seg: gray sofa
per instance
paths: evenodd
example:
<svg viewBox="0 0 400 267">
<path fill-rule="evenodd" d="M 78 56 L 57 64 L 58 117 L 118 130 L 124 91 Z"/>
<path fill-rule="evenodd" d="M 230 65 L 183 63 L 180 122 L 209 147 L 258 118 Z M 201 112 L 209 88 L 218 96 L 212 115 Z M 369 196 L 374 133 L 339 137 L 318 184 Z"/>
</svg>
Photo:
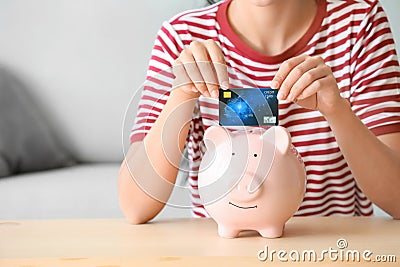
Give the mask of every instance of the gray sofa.
<svg viewBox="0 0 400 267">
<path fill-rule="evenodd" d="M 147 63 L 156 33 L 162 22 L 182 10 L 204 6 L 206 1 L 198 0 L 126 1 L 96 0 L 46 0 L 26 1 L 22 0 L 0 1 L 0 64 L 19 78 L 25 85 L 33 99 L 45 115 L 44 119 L 62 148 L 74 160 L 75 164 L 55 169 L 21 174 L 0 178 L 0 219 L 108 218 L 123 217 L 119 209 L 117 191 L 117 175 L 128 141 L 127 134 L 134 118 L 134 105 L 129 105 L 131 98 L 144 80 Z M 383 0 L 384 4 L 392 21 L 392 25 L 399 45 L 400 22 L 396 12 L 399 8 L 398 0 Z M 189 217 L 189 210 L 170 207 L 166 207 L 158 217 Z M 188 195 L 173 195 L 185 202 L 189 203 Z M 181 177 L 179 183 L 185 182 Z"/>
</svg>

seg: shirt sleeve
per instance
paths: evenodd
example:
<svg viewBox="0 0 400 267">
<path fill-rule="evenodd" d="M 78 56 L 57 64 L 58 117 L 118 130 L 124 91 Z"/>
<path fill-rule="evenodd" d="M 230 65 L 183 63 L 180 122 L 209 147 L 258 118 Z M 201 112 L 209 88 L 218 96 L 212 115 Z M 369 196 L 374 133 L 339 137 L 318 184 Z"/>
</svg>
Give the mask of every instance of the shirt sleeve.
<svg viewBox="0 0 400 267">
<path fill-rule="evenodd" d="M 360 25 L 355 44 L 352 49 L 351 70 L 351 92 L 350 101 L 352 108 L 355 113 L 362 121 L 375 135 L 379 135 L 396 132 L 400 132 L 400 72 L 398 59 L 395 45 L 387 17 L 379 1 L 373 1 L 372 5 L 369 9 L 364 20 Z"/>
<path fill-rule="evenodd" d="M 172 64 L 183 49 L 184 46 L 177 33 L 169 22 L 164 22 L 157 35 L 151 55 L 145 81 L 142 89 L 141 98 L 138 104 L 138 108 L 135 120 L 130 136 L 130 141 L 131 143 L 143 140 L 146 135 L 149 131 L 163 109 L 170 94 L 174 77 L 172 73 Z"/>
</svg>

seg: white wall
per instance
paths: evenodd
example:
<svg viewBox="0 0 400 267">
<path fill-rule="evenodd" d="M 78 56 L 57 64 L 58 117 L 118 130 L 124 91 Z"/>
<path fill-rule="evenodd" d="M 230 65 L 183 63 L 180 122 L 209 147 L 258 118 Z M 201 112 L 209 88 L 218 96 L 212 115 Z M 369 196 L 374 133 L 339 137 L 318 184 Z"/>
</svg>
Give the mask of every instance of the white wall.
<svg viewBox="0 0 400 267">
<path fill-rule="evenodd" d="M 163 22 L 182 10 L 205 6 L 205 0 L 160 0 L 156 1 L 118 0 L 0 0 L 0 64 L 5 65 L 15 72 L 28 84 L 50 118 L 55 124 L 58 132 L 62 133 L 67 147 L 83 161 L 122 161 L 121 144 L 121 133 L 124 111 L 134 91 L 144 81 L 146 68 L 156 33 Z"/>
<path fill-rule="evenodd" d="M 386 13 L 387 13 L 391 27 L 397 47 L 397 52 L 399 56 L 400 53 L 400 15 L 399 17 L 400 11 L 400 1 L 398 0 L 380 0 Z"/>
</svg>

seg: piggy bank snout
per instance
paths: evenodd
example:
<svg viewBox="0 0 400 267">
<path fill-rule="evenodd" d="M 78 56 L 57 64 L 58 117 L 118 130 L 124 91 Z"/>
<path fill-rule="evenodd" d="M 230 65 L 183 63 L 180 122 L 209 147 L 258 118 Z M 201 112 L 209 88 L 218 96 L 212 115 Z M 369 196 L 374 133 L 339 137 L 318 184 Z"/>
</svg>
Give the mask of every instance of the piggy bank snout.
<svg viewBox="0 0 400 267">
<path fill-rule="evenodd" d="M 252 177 L 243 177 L 239 183 L 235 185 L 232 189 L 230 193 L 230 197 L 233 201 L 246 203 L 247 202 L 251 202 L 259 198 L 262 193 L 263 189 L 263 186 L 259 186 L 255 185 L 257 179 L 252 179 Z M 257 186 L 258 187 L 254 190 L 255 186 Z"/>
</svg>

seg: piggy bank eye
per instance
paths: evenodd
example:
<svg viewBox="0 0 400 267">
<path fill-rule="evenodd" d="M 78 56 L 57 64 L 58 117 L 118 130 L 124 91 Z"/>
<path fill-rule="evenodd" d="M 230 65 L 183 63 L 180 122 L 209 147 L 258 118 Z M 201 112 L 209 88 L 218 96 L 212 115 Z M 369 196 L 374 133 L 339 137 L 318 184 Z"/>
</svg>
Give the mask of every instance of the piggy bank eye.
<svg viewBox="0 0 400 267">
<path fill-rule="evenodd" d="M 235 152 L 232 152 L 232 156 L 236 155 L 235 154 Z"/>
<path fill-rule="evenodd" d="M 252 155 L 255 157 L 259 156 L 255 153 L 255 154 Z"/>
</svg>

